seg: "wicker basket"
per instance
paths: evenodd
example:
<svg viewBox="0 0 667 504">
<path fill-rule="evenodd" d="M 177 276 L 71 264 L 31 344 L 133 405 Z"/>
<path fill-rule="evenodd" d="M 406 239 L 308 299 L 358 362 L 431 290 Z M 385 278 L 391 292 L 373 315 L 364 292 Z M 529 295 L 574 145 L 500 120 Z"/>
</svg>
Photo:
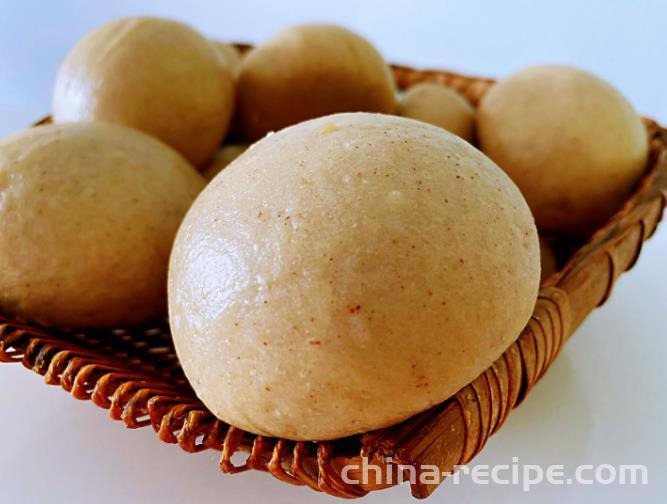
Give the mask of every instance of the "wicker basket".
<svg viewBox="0 0 667 504">
<path fill-rule="evenodd" d="M 180 369 L 166 322 L 142 331 L 60 331 L 23 324 L 0 315 L 0 362 L 18 362 L 44 376 L 46 383 L 61 386 L 78 399 L 91 400 L 132 429 L 152 425 L 162 442 L 177 444 L 188 453 L 208 449 L 221 450 L 220 469 L 227 474 L 253 469 L 265 471 L 286 482 L 306 486 L 340 497 L 358 497 L 391 484 L 385 480 L 367 485 L 346 484 L 341 477 L 342 467 L 349 463 L 359 464 L 362 458 L 395 472 L 398 464 L 435 465 L 448 472 L 457 464 L 466 464 L 482 449 L 488 437 L 500 428 L 512 408 L 518 405 L 551 364 L 570 335 L 593 309 L 607 300 L 616 278 L 635 263 L 644 240 L 654 232 L 663 212 L 667 198 L 667 130 L 647 120 L 651 149 L 647 172 L 633 195 L 609 222 L 581 247 L 564 244 L 558 250 L 566 265 L 542 284 L 534 314 L 521 335 L 491 367 L 447 401 L 393 427 L 331 442 L 296 442 L 253 435 L 216 419 L 197 398 Z M 436 81 L 457 89 L 475 105 L 493 81 L 439 71 L 419 71 L 397 65 L 392 68 L 399 87 L 404 88 L 421 81 Z M 438 484 L 412 483 L 412 495 L 422 498 L 431 494 Z M 242 465 L 233 465 L 232 456 L 241 452 L 247 453 Z"/>
</svg>

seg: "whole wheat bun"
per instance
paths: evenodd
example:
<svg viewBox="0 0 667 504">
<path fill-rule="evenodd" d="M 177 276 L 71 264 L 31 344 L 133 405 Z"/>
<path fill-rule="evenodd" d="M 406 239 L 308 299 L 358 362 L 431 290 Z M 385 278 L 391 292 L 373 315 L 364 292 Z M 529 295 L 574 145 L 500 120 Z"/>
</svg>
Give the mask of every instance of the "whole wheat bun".
<svg viewBox="0 0 667 504">
<path fill-rule="evenodd" d="M 518 335 L 533 311 L 540 275 L 538 238 L 532 215 L 517 188 L 502 171 L 471 145 L 439 128 L 406 118 L 354 112 L 319 118 L 283 130 L 256 143 L 218 175 L 195 201 L 178 233 L 169 267 L 169 317 L 180 362 L 196 393 L 213 413 L 231 424 L 259 434 L 302 440 L 336 438 L 391 425 L 446 399 L 488 367 Z"/>
<path fill-rule="evenodd" d="M 243 60 L 238 81 L 238 127 L 243 139 L 252 142 L 268 133 L 305 120 L 333 113 L 362 111 L 392 113 L 395 107 L 395 90 L 392 76 L 380 53 L 364 38 L 344 28 L 330 25 L 301 25 L 284 30 L 265 43 L 250 51 Z"/>
<path fill-rule="evenodd" d="M 45 325 L 63 327 L 112 327 L 133 325 L 155 320 L 166 313 L 166 278 L 169 253 L 178 227 L 189 206 L 204 185 L 201 175 L 174 150 L 151 137 L 134 130 L 110 124 L 87 123 L 43 126 L 30 129 L 0 141 L 0 223 L 0 311 Z"/>
<path fill-rule="evenodd" d="M 470 142 L 472 141 L 474 136 L 475 116 L 474 108 L 467 102 L 465 98 L 452 89 L 437 83 L 423 82 L 408 88 L 398 103 L 395 114 L 429 123 L 442 128 Z"/>
<path fill-rule="evenodd" d="M 144 131 L 171 145 L 195 165 L 201 166 L 213 156 L 227 132 L 234 108 L 234 83 L 229 67 L 223 64 L 216 48 L 204 37 L 186 25 L 170 20 L 146 17 L 120 19 L 107 24 L 90 33 L 77 44 L 65 59 L 57 76 L 53 98 L 53 115 L 55 123 L 93 121 L 117 123 Z"/>
<path fill-rule="evenodd" d="M 587 72 L 569 67 L 549 65 L 528 68 L 501 81 L 492 87 L 482 100 L 477 113 L 477 132 L 482 150 L 504 169 L 519 187 L 531 207 L 539 228 L 575 236 L 586 235 L 599 226 L 618 209 L 640 176 L 646 164 L 648 148 L 647 134 L 642 121 L 628 101 L 610 85 Z"/>
</svg>

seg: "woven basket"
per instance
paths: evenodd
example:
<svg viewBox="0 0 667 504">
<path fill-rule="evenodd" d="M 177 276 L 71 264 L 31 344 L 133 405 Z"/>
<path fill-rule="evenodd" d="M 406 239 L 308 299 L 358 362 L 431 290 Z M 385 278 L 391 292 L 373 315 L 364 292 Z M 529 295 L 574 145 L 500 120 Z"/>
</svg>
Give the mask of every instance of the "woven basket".
<svg viewBox="0 0 667 504">
<path fill-rule="evenodd" d="M 303 485 L 341 497 L 358 497 L 396 482 L 397 465 L 437 465 L 443 471 L 450 471 L 455 465 L 468 463 L 483 447 L 488 437 L 501 427 L 511 409 L 517 406 L 550 366 L 563 344 L 589 313 L 607 299 L 618 276 L 635 263 L 643 243 L 655 230 L 667 201 L 667 131 L 651 121 L 646 121 L 650 137 L 651 153 L 645 176 L 621 210 L 582 247 L 563 243 L 557 248 L 566 265 L 542 284 L 534 314 L 520 336 L 490 368 L 448 400 L 393 427 L 331 442 L 296 442 L 253 435 L 216 419 L 197 398 L 179 367 L 166 321 L 146 330 L 80 331 L 61 331 L 26 325 L 0 315 L 0 362 L 17 362 L 45 377 L 46 384 L 59 385 L 78 399 L 89 400 L 110 412 L 110 416 L 132 428 L 152 426 L 162 442 L 177 444 L 188 453 L 208 449 L 221 450 L 220 470 L 228 474 L 254 469 L 268 472 L 284 482 Z M 475 105 L 493 81 L 439 71 L 420 71 L 394 65 L 393 71 L 400 89 L 422 81 L 436 81 L 458 90 Z M 340 473 L 345 464 L 360 464 L 363 456 L 373 463 L 393 471 L 392 483 L 385 480 L 365 485 L 344 483 Z M 439 484 L 411 483 L 412 494 L 420 499 L 431 494 Z M 244 463 L 234 465 L 232 455 L 245 452 Z M 354 470 L 348 476 L 357 479 Z"/>
</svg>

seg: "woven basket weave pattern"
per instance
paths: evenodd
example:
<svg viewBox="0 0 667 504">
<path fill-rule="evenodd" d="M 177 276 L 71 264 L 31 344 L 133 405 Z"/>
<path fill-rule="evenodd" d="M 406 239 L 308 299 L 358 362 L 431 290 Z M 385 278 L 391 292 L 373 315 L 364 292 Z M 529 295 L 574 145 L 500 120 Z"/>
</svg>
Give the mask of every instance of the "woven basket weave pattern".
<svg viewBox="0 0 667 504">
<path fill-rule="evenodd" d="M 59 385 L 78 399 L 90 400 L 133 429 L 151 425 L 163 442 L 176 443 L 188 453 L 210 449 L 221 450 L 220 469 L 227 474 L 253 469 L 265 471 L 286 482 L 306 486 L 340 497 L 359 497 L 389 484 L 383 482 L 357 486 L 343 482 L 340 471 L 346 463 L 359 463 L 366 456 L 370 463 L 389 464 L 438 465 L 443 472 L 468 462 L 482 449 L 488 437 L 501 427 L 511 409 L 518 405 L 553 362 L 567 339 L 593 308 L 606 301 L 617 277 L 635 263 L 644 240 L 654 232 L 667 201 L 667 132 L 650 121 L 646 121 L 652 143 L 648 170 L 635 194 L 616 215 L 570 258 L 566 265 L 542 285 L 534 313 L 523 333 L 490 368 L 444 403 L 392 427 L 337 441 L 316 443 L 296 442 L 253 435 L 217 420 L 197 398 L 180 369 L 166 322 L 142 331 L 58 331 L 25 324 L 0 316 L 0 362 L 18 362 L 44 376 L 47 384 Z M 443 83 L 461 92 L 475 106 L 493 81 L 438 71 L 421 71 L 395 66 L 394 73 L 399 89 L 427 80 Z M 415 497 L 427 497 L 438 485 L 414 483 L 411 490 Z M 239 466 L 232 464 L 233 454 L 247 452 L 245 462 Z"/>
</svg>

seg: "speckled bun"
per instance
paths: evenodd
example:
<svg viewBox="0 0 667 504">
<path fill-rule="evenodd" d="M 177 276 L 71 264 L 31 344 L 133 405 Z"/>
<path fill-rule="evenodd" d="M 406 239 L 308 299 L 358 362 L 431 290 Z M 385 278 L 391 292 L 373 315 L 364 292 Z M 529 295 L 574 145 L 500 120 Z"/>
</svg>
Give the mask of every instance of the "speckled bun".
<svg viewBox="0 0 667 504">
<path fill-rule="evenodd" d="M 181 219 L 204 184 L 202 176 L 174 150 L 145 134 L 116 125 L 92 123 L 42 126 L 28 130 L 0 141 L 0 224 L 0 310 L 4 313 L 45 325 L 63 327 L 122 327 L 156 320 L 166 313 L 166 280 L 168 259 L 172 243 Z"/>
<path fill-rule="evenodd" d="M 362 111 L 392 113 L 395 107 L 395 93 L 393 79 L 388 67 L 379 52 L 365 39 L 342 27 L 327 25 L 302 25 L 285 30 L 247 54 L 241 66 L 238 87 L 238 127 L 243 137 L 249 141 L 257 140 L 268 133 L 305 120 L 333 113 Z"/>
<path fill-rule="evenodd" d="M 119 19 L 97 29 L 80 41 L 69 54 L 61 66 L 56 82 L 53 99 L 53 115 L 55 122 L 72 122 L 95 121 L 117 123 L 147 132 L 175 148 L 194 164 L 200 167 L 214 155 L 228 129 L 234 106 L 234 89 L 233 78 L 228 66 L 222 64 L 217 50 L 207 39 L 186 25 L 165 19 L 140 17 Z"/>
<path fill-rule="evenodd" d="M 393 424 L 446 399 L 490 365 L 518 335 L 533 311 L 540 275 L 538 238 L 532 216 L 518 189 L 496 165 L 465 141 L 434 126 L 400 117 L 352 112 L 315 119 L 284 130 L 257 142 L 221 172 L 198 197 L 179 230 L 170 262 L 169 283 L 169 311 L 175 345 L 184 370 L 199 397 L 221 419 L 255 433 L 303 440 L 336 438 Z"/>
<path fill-rule="evenodd" d="M 531 208 L 540 229 L 576 236 L 586 235 L 599 226 L 618 209 L 640 176 L 646 164 L 648 147 L 646 130 L 635 110 L 621 94 L 608 84 L 587 72 L 574 68 L 550 65 L 530 67 L 494 85 L 482 100 L 477 115 L 477 132 L 482 150 L 502 167 L 520 188 Z"/>
<path fill-rule="evenodd" d="M 470 142 L 474 138 L 475 115 L 474 108 L 458 93 L 452 89 L 437 83 L 423 82 L 410 87 L 399 101 L 396 111 L 398 115 L 426 122 L 442 128 Z"/>
</svg>

